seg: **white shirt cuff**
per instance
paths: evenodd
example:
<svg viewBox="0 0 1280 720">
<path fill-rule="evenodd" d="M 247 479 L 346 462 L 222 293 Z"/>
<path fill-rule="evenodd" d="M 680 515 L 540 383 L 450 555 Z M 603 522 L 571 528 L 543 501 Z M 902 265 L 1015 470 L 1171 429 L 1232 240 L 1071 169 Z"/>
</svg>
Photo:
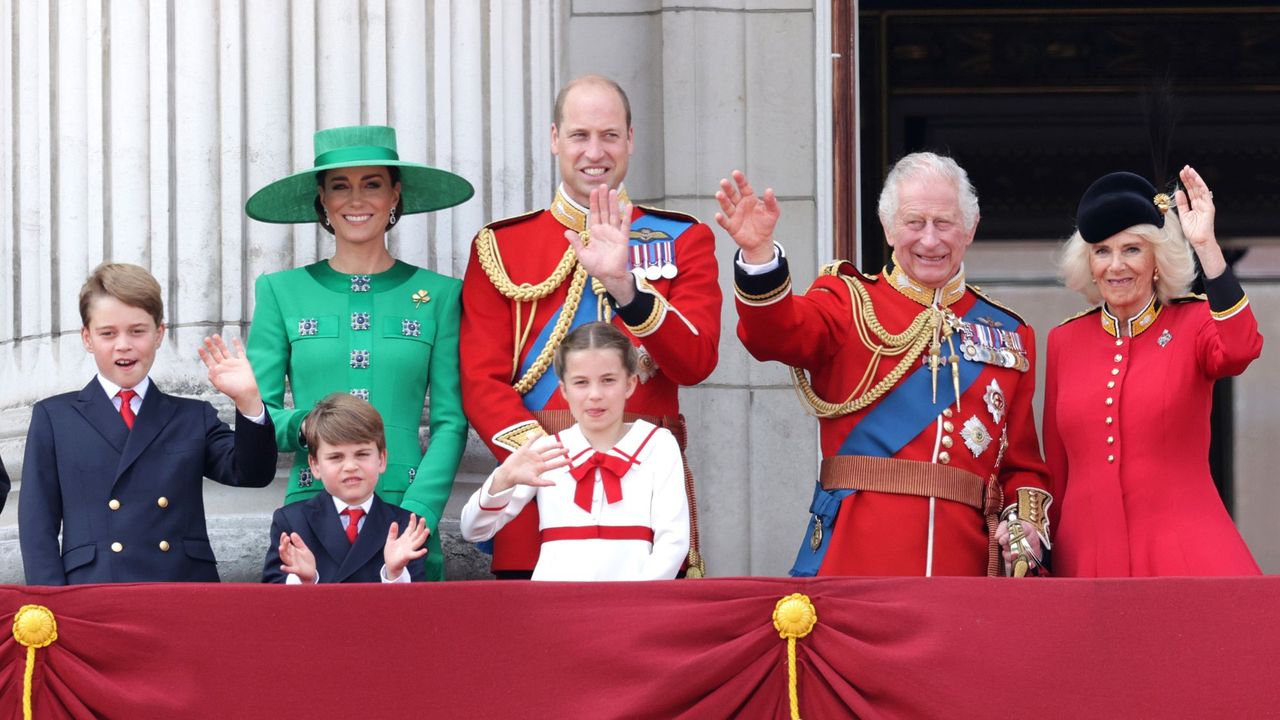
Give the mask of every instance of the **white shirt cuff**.
<svg viewBox="0 0 1280 720">
<path fill-rule="evenodd" d="M 765 263 L 759 264 L 750 264 L 743 261 L 741 250 L 735 255 L 735 264 L 748 275 L 760 275 L 777 269 L 780 263 L 779 258 L 785 255 L 781 246 L 775 242 L 773 258 Z"/>
<path fill-rule="evenodd" d="M 388 578 L 388 571 L 385 563 L 381 566 L 380 575 L 381 582 L 385 584 L 403 584 L 411 582 L 411 578 L 407 566 L 403 568 L 399 576 L 393 580 Z"/>
</svg>

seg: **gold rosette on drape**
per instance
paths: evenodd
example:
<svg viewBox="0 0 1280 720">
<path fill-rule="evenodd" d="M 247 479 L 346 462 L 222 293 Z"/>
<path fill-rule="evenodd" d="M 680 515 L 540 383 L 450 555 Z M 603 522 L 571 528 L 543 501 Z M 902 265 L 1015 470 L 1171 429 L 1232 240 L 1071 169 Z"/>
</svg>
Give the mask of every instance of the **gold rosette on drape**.
<svg viewBox="0 0 1280 720">
<path fill-rule="evenodd" d="M 781 637 L 787 639 L 788 677 L 788 692 L 791 720 L 800 720 L 799 710 L 796 659 L 796 640 L 809 634 L 817 622 L 816 608 L 806 594 L 794 593 L 779 600 L 776 604 L 772 617 L 774 626 Z"/>
<path fill-rule="evenodd" d="M 15 613 L 12 632 L 16 641 L 27 648 L 23 687 L 23 720 L 29 720 L 33 717 L 32 704 L 32 683 L 37 649 L 47 647 L 57 640 L 57 624 L 54 614 L 46 607 L 39 605 L 24 605 Z"/>
</svg>

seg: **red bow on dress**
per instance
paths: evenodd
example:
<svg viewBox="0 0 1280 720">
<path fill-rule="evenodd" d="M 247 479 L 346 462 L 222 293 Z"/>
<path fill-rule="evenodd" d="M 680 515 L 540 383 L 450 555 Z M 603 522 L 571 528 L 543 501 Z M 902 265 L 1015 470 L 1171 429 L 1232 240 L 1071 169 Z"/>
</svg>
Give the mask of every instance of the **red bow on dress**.
<svg viewBox="0 0 1280 720">
<path fill-rule="evenodd" d="M 574 498 L 575 505 L 590 513 L 593 493 L 595 470 L 599 469 L 603 485 L 605 498 L 608 505 L 622 500 L 621 478 L 631 469 L 632 461 L 602 452 L 593 452 L 592 456 L 579 465 L 570 468 L 569 472 L 577 482 Z"/>
</svg>

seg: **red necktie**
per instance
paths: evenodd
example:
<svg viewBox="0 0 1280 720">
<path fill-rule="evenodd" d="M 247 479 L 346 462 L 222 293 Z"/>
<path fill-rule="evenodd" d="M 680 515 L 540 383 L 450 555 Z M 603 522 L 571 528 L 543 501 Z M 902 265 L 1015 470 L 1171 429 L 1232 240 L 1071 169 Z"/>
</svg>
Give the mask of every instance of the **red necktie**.
<svg viewBox="0 0 1280 720">
<path fill-rule="evenodd" d="M 354 545 L 359 531 L 359 522 L 366 512 L 362 508 L 348 508 L 341 513 L 349 517 L 349 521 L 346 530 L 346 534 L 350 543 Z"/>
<path fill-rule="evenodd" d="M 137 395 L 136 391 L 129 389 L 122 389 L 117 393 L 121 399 L 120 414 L 126 426 L 130 429 L 134 426 L 135 418 L 135 414 L 131 405 L 131 399 Z"/>
<path fill-rule="evenodd" d="M 595 469 L 600 469 L 606 502 L 612 504 L 622 499 L 621 479 L 630 469 L 632 462 L 620 457 L 600 452 L 595 452 L 586 461 L 575 467 L 570 467 L 570 474 L 577 482 L 574 499 L 575 504 L 590 513 L 594 487 Z"/>
</svg>

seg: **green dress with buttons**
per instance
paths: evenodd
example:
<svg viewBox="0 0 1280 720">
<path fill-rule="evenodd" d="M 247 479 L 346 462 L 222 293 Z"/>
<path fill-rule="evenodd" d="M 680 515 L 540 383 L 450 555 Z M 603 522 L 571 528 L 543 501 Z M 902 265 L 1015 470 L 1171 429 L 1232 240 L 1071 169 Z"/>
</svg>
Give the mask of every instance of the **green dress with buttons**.
<svg viewBox="0 0 1280 720">
<path fill-rule="evenodd" d="M 325 260 L 312 265 L 260 276 L 255 286 L 256 304 L 246 350 L 273 421 L 280 451 L 296 451 L 284 503 L 303 501 L 324 488 L 309 472 L 306 449 L 298 442 L 302 421 L 314 404 L 333 391 L 344 391 L 366 399 L 381 413 L 386 429 L 388 468 L 378 481 L 377 493 L 382 499 L 425 518 L 430 535 L 425 561 L 428 579 L 443 579 L 445 569 L 437 530 L 465 446 L 467 427 L 461 404 L 458 351 L 461 281 L 399 261 L 386 272 L 355 276 L 334 271 Z M 419 430 L 428 389 L 430 393 L 429 442 L 425 454 L 420 447 Z M 294 408 L 284 408 L 285 378 L 291 388 Z"/>
</svg>

